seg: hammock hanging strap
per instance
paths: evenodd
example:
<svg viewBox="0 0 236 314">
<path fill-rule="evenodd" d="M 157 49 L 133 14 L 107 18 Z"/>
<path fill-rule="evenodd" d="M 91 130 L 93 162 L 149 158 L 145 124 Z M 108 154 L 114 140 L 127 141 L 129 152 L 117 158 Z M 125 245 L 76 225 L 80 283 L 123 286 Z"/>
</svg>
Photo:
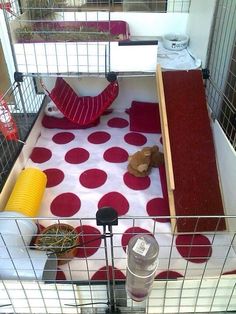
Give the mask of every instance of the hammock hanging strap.
<svg viewBox="0 0 236 314">
<path fill-rule="evenodd" d="M 111 105 L 118 95 L 119 90 L 119 86 L 117 80 L 111 83 L 98 95 L 93 97 L 91 96 L 80 96 L 76 94 L 76 93 L 64 79 L 58 76 L 55 86 L 49 94 L 49 96 L 61 112 L 71 121 L 80 125 L 87 125 L 93 122 Z"/>
</svg>

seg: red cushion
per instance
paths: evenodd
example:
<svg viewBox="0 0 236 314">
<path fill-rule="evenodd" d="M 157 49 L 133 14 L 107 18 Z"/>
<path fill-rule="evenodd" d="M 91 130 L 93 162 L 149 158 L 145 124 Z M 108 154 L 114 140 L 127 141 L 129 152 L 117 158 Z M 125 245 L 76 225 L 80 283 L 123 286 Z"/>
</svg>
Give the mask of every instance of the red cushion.
<svg viewBox="0 0 236 314">
<path fill-rule="evenodd" d="M 154 133 L 161 133 L 161 129 L 159 111 L 159 107 L 157 103 L 141 102 L 137 101 L 133 101 L 131 105 L 131 107 L 129 111 L 130 119 L 130 130 L 135 132 Z"/>
</svg>

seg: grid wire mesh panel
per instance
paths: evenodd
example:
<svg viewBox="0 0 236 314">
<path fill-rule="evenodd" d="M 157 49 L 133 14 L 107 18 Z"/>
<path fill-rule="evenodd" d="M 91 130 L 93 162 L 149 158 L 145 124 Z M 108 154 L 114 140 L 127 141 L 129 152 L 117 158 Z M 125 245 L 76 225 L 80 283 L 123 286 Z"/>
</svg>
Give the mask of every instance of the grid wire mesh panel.
<svg viewBox="0 0 236 314">
<path fill-rule="evenodd" d="M 20 152 L 29 133 L 38 115 L 41 106 L 43 101 L 44 96 L 36 93 L 35 84 L 32 78 L 24 78 L 23 83 L 15 83 L 9 87 L 9 88 L 1 98 L 1 101 L 5 102 L 15 122 L 18 134 L 17 135 L 17 140 L 8 140 L 1 132 L 0 137 L 0 191 L 3 187 L 7 177 L 10 172 L 13 165 Z M 1 117 L 5 122 L 7 119 L 7 112 L 1 112 Z"/>
<path fill-rule="evenodd" d="M 129 22 L 130 17 L 124 11 L 141 12 L 185 13 L 189 11 L 190 4 L 190 0 L 180 1 L 174 0 L 164 1 L 124 1 L 120 3 L 117 1 L 107 1 L 107 6 L 101 1 L 89 1 L 85 3 L 62 0 L 39 1 L 33 0 L 24 0 L 20 1 L 10 1 L 10 8 L 4 10 L 14 55 L 16 63 L 17 71 L 29 74 L 34 73 L 45 74 L 47 75 L 65 73 L 72 75 L 80 74 L 105 75 L 103 74 L 110 71 L 123 71 L 122 67 L 125 56 L 121 55 L 119 47 L 120 42 L 129 41 L 132 35 L 130 31 Z M 145 57 L 145 52 L 142 58 L 144 63 L 149 56 Z M 156 50 L 154 50 L 154 61 L 156 64 Z M 154 73 L 155 66 L 151 68 Z M 145 34 L 146 37 L 151 34 Z M 133 60 L 133 54 L 130 59 Z M 124 65 L 126 69 L 126 65 L 127 61 Z"/>
<path fill-rule="evenodd" d="M 67 11 L 71 11 L 102 10 L 106 10 L 122 12 L 124 11 L 143 12 L 157 12 L 161 13 L 170 12 L 181 12 L 185 13 L 189 11 L 191 0 L 124 0 L 52 0 L 48 1 L 28 0 L 12 0 L 7 2 L 6 8 L 10 12 L 19 14 L 25 10 L 29 10 L 33 14 L 35 13 L 39 16 L 43 17 L 49 13 L 55 10 L 59 12 Z M 38 6 L 42 8 L 41 13 L 38 9 Z M 38 13 L 36 13 L 37 9 Z"/>
<path fill-rule="evenodd" d="M 217 119 L 229 140 L 235 149 L 236 147 L 236 86 L 236 37 L 236 2 L 232 0 L 226 1 L 219 0 L 217 3 L 214 21 L 213 25 L 211 41 L 208 53 L 208 67 L 210 71 L 210 79 L 207 83 L 207 92 L 208 102 L 213 112 L 213 116 Z"/>
<path fill-rule="evenodd" d="M 152 231 L 150 233 L 157 241 L 160 249 L 158 258 L 159 262 L 151 294 L 143 302 L 135 302 L 127 294 L 125 287 L 126 261 L 126 251 L 128 242 L 123 239 L 118 241 L 121 235 L 116 226 L 105 227 L 97 226 L 101 234 L 95 236 L 101 240 L 99 248 L 101 254 L 99 258 L 95 255 L 89 255 L 89 250 L 96 248 L 94 234 L 83 234 L 81 227 L 92 223 L 96 224 L 96 220 L 91 218 L 78 219 L 68 218 L 53 219 L 41 218 L 34 219 L 28 218 L 11 218 L 11 212 L 6 210 L 0 216 L 1 232 L 1 252 L 0 313 L 132 313 L 207 313 L 217 311 L 236 311 L 236 299 L 235 258 L 236 234 L 234 229 L 221 233 L 213 231 L 204 235 L 194 234 L 175 234 L 167 230 L 160 232 L 158 225 L 160 220 L 167 219 L 173 219 L 177 220 L 181 217 L 131 217 L 127 218 L 119 217 L 118 226 L 126 225 L 130 227 L 149 225 Z M 61 234 L 55 229 L 49 236 L 53 239 L 45 250 L 38 241 L 46 236 L 47 242 L 49 235 L 45 233 L 51 225 L 63 228 L 69 225 L 74 230 L 80 230 L 76 247 L 83 255 L 62 256 L 62 251 L 54 251 L 62 248 L 60 241 L 64 241 L 63 253 L 70 251 L 73 245 L 64 243 L 73 233 Z M 236 216 L 217 216 L 219 220 L 226 219 L 228 225 L 235 225 Z M 93 266 L 101 261 L 106 265 L 100 270 L 99 275 L 94 275 Z M 75 280 L 75 276 L 82 272 L 86 272 L 87 280 Z M 145 234 L 130 230 L 127 235 L 130 240 L 136 233 L 141 236 Z M 207 216 L 207 219 L 216 219 L 216 216 Z M 61 236 L 61 240 L 55 240 L 56 236 Z M 207 241 L 200 241 L 204 236 Z"/>
</svg>

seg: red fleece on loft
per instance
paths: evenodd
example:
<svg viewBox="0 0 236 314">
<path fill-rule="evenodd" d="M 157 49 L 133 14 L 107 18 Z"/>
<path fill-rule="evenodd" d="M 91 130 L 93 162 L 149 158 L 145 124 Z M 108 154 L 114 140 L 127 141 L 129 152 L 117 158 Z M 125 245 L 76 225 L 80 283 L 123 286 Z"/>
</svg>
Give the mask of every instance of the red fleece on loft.
<svg viewBox="0 0 236 314">
<path fill-rule="evenodd" d="M 207 108 L 201 70 L 193 70 L 191 71 L 172 71 L 163 73 L 163 79 L 169 131 L 171 149 L 175 184 L 174 196 L 175 206 L 175 211 L 177 216 L 188 215 L 198 216 L 203 215 L 224 215 L 216 163 L 213 139 Z M 196 232 L 221 230 L 225 230 L 225 220 L 216 218 L 186 219 L 182 218 L 177 220 L 177 226 L 178 232 Z"/>
<path fill-rule="evenodd" d="M 75 123 L 81 126 L 84 126 L 92 123 L 99 118 L 102 113 L 109 107 L 116 98 L 118 96 L 119 88 L 118 82 L 116 81 L 109 83 L 107 87 L 98 95 L 93 97 L 91 96 L 79 96 L 70 86 L 63 78 L 57 78 L 55 86 L 49 95 L 51 99 L 56 105 L 60 111 L 64 114 L 66 118 Z"/>
</svg>

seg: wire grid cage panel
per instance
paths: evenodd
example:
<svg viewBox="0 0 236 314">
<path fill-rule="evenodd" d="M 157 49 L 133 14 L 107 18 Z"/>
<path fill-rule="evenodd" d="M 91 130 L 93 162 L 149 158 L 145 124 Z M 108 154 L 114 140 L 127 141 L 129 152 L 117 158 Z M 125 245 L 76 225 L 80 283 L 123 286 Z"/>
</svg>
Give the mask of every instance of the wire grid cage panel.
<svg viewBox="0 0 236 314">
<path fill-rule="evenodd" d="M 166 276 L 170 276 L 173 270 L 179 271 L 184 276 L 166 281 L 164 278 L 154 282 L 153 288 L 148 300 L 142 303 L 138 303 L 128 299 L 127 306 L 135 309 L 141 307 L 145 308 L 147 313 L 194 313 L 203 312 L 226 311 L 235 307 L 235 302 L 233 296 L 235 295 L 236 279 L 235 275 L 228 276 L 222 276 L 227 263 L 232 257 L 232 252 L 235 252 L 235 232 L 225 234 L 226 238 L 222 234 L 218 235 L 213 232 L 207 234 L 212 244 L 216 245 L 213 250 L 214 258 L 213 265 L 208 262 L 204 265 L 191 263 L 191 259 L 184 262 L 180 260 L 175 251 L 177 247 L 175 236 L 167 231 L 161 232 L 157 224 L 153 223 L 152 229 L 160 246 L 159 262 L 158 269 L 164 271 L 171 272 Z M 144 219 L 142 222 L 137 217 L 133 225 L 143 226 L 147 227 L 152 222 Z M 115 265 L 119 265 L 120 259 L 115 253 Z M 226 249 L 223 259 L 218 253 L 224 251 Z M 234 223 L 236 218 L 231 217 L 228 220 Z M 169 240 L 163 240 L 162 236 L 169 238 Z M 165 251 L 164 258 L 160 255 Z M 221 265 L 216 266 L 219 260 Z M 114 252 L 117 252 L 115 247 Z M 192 242 L 193 248 L 195 246 Z"/>
<path fill-rule="evenodd" d="M 1 304 L 0 313 L 83 313 L 104 313 L 106 309 L 106 285 L 80 286 L 69 284 L 45 284 L 36 282 L 18 281 L 8 281 L 4 280 L 0 284 L 1 295 L 0 300 Z M 235 299 L 236 294 L 235 289 L 235 278 L 224 278 L 220 280 L 216 289 L 217 279 L 208 279 L 203 281 L 200 287 L 199 280 L 189 281 L 185 282 L 184 287 L 182 280 L 176 281 L 163 281 L 155 282 L 149 299 L 145 302 L 139 303 L 128 300 L 126 308 L 120 307 L 121 313 L 200 313 L 224 311 L 235 311 L 236 304 Z M 84 303 L 89 305 L 79 307 Z M 90 303 L 94 303 L 92 307 Z"/>
<path fill-rule="evenodd" d="M 188 12 L 191 4 L 191 0 L 110 0 L 76 0 L 54 1 L 51 0 L 50 4 L 60 12 L 62 8 L 67 9 L 68 11 L 77 9 L 84 10 L 101 10 L 108 9 L 112 11 L 127 11 L 158 12 L 181 12 L 185 13 Z M 10 5 L 10 10 L 15 13 L 18 13 L 25 10 L 29 9 L 30 6 L 30 2 L 26 0 L 21 1 L 20 6 L 18 0 L 11 0 L 6 2 Z M 21 4 L 21 10 L 19 9 Z M 31 5 L 32 9 L 34 7 Z"/>
<path fill-rule="evenodd" d="M 222 311 L 228 311 L 235 310 L 235 303 L 234 299 L 235 293 L 235 278 L 221 278 L 220 280 L 211 278 L 205 279 L 201 281 L 197 279 L 193 280 L 182 280 L 184 279 L 154 282 L 153 288 L 148 300 L 143 305 L 146 309 L 146 313 L 171 313 L 206 313 Z M 131 301 L 129 303 L 131 307 L 135 308 L 141 306 L 135 302 Z"/>
<path fill-rule="evenodd" d="M 21 7 L 20 15 L 18 10 L 13 14 L 7 11 L 5 15 L 9 27 L 9 35 L 11 34 L 12 45 L 18 70 L 24 73 L 41 73 L 39 74 L 72 73 L 102 74 L 111 69 L 115 71 L 133 71 L 137 72 L 148 71 L 154 72 L 157 59 L 157 53 L 154 47 L 145 47 L 139 46 L 134 53 L 126 48 L 124 52 L 118 45 L 117 41 L 128 40 L 130 35 L 127 19 L 129 20 L 128 16 L 120 14 L 112 16 L 111 7 L 107 10 L 79 12 L 66 6 L 53 7 L 45 8 L 43 1 L 38 8 L 35 4 L 27 7 L 27 1 L 23 1 Z M 114 39 L 113 32 L 111 38 L 106 41 L 107 31 L 102 32 L 94 30 L 90 32 L 88 23 L 92 21 L 98 23 L 108 22 L 109 24 L 115 22 L 126 24 L 121 27 Z M 190 3 L 188 0 L 184 1 L 179 1 L 176 0 L 167 2 L 170 9 L 164 12 L 188 12 Z M 144 28 L 142 29 L 143 37 L 148 35 Z M 86 23 L 80 27 L 74 26 L 79 23 Z M 114 28 L 113 26 L 109 26 L 108 33 Z M 142 59 L 142 70 L 140 70 L 140 59 Z M 145 59 L 140 51 L 145 49 L 144 53 Z M 48 12 L 49 16 L 44 17 L 45 12 Z M 113 21 L 115 16 L 120 21 Z M 73 25 L 70 23 L 76 23 L 68 29 L 68 25 Z M 156 6 L 159 2 L 152 1 Z M 103 37 L 100 43 L 101 33 Z M 132 5 L 137 3 L 133 0 Z M 39 13 L 35 16 L 34 11 Z M 139 1 L 136 5 L 140 5 Z M 135 29 L 135 25 L 131 26 Z"/>
<path fill-rule="evenodd" d="M 189 12 L 190 7 L 191 3 L 191 0 L 178 1 L 174 0 L 168 0 L 167 5 L 167 11 L 170 12 Z"/>
<path fill-rule="evenodd" d="M 2 189 L 4 185 L 5 181 L 7 177 L 10 172 L 13 165 L 24 144 L 24 142 L 28 136 L 31 129 L 38 116 L 39 111 L 42 105 L 43 100 L 46 95 L 38 94 L 36 89 L 34 80 L 29 77 L 23 79 L 23 82 L 19 84 L 15 83 L 9 87 L 9 88 L 2 97 L 2 98 L 6 103 L 16 124 L 18 133 L 18 141 L 8 140 L 0 133 L 0 189 Z"/>
<path fill-rule="evenodd" d="M 66 73 L 85 73 L 89 74 L 98 73 L 104 74 L 106 71 L 106 50 L 108 46 L 108 43 L 95 43 L 53 43 L 31 44 L 14 44 L 18 68 L 20 72 L 27 73 L 49 74 Z"/>
<path fill-rule="evenodd" d="M 166 258 L 168 267 L 163 269 L 170 271 L 182 271 L 183 276 L 174 279 L 160 278 L 155 281 L 149 298 L 142 302 L 134 302 L 126 295 L 124 279 L 108 280 L 91 280 L 91 274 L 93 270 L 89 268 L 89 258 L 86 258 L 88 280 L 81 282 L 58 277 L 55 282 L 47 279 L 42 280 L 41 275 L 26 281 L 21 277 L 18 267 L 18 280 L 12 280 L 2 279 L 0 287 L 2 292 L 0 296 L 1 304 L 0 313 L 104 313 L 110 302 L 114 302 L 122 313 L 190 313 L 224 311 L 235 311 L 236 307 L 236 279 L 235 274 L 224 274 L 235 253 L 234 249 L 235 243 L 235 232 L 218 233 L 212 232 L 206 235 L 211 241 L 214 258 L 214 264 L 209 261 L 205 264 L 195 264 L 187 260 L 183 266 L 181 261 L 181 270 L 173 267 L 176 257 L 174 251 L 176 247 L 176 236 L 167 230 L 161 234 L 157 222 L 150 218 L 140 219 L 129 217 L 130 225 L 137 226 L 142 222 L 145 227 L 149 226 L 156 238 L 160 247 L 158 272 L 162 269 L 163 263 L 163 251 L 167 251 Z M 112 234 L 114 255 L 110 253 L 104 257 L 104 262 L 107 258 L 108 264 L 121 269 L 124 274 L 126 270 L 126 254 L 118 254 L 118 248 L 122 245 L 116 241 L 120 236 L 120 232 L 113 226 Z M 96 222 L 91 219 L 54 219 L 41 218 L 34 221 L 41 224 L 62 223 L 68 223 L 72 225 L 83 224 L 90 222 Z M 19 238 L 28 243 L 25 249 L 32 250 L 32 244 L 29 240 L 36 234 L 24 234 L 20 229 L 20 233 L 14 236 L 15 240 Z M 81 271 L 81 264 L 82 260 L 78 259 L 76 269 L 67 264 L 60 266 L 61 270 L 69 272 L 72 279 L 73 273 Z M 118 225 L 126 224 L 128 220 L 120 217 Z M 170 242 L 166 243 L 161 240 L 162 235 L 168 236 Z M 17 226 L 22 227 L 21 222 L 26 220 L 17 218 Z M 193 276 L 193 271 L 200 271 L 200 275 Z M 190 250 L 194 250 L 195 244 L 190 244 Z M 236 217 L 230 216 L 228 220 L 235 220 Z M 111 249 L 108 236 L 108 251 Z M 2 230 L 1 239 L 6 236 Z M 35 272 L 39 275 L 39 269 L 35 268 Z M 220 255 L 222 251 L 226 252 L 221 257 Z M 5 247 L 2 242 L 2 252 Z M 94 259 L 96 263 L 100 260 Z M 102 246 L 103 251 L 106 246 Z"/>
<path fill-rule="evenodd" d="M 80 313 L 80 309 L 70 306 L 70 304 L 74 304 L 74 300 L 78 298 L 78 293 L 77 286 L 72 284 L 46 284 L 38 282 L 20 281 L 6 281 L 2 280 L 0 284 L 1 298 L 0 296 L 1 304 L 0 313 L 22 313 L 26 314 L 31 313 L 51 313 Z"/>
<path fill-rule="evenodd" d="M 60 8 L 59 12 L 55 13 L 54 9 L 48 9 L 43 1 L 38 3 L 39 7 L 30 2 L 31 8 L 20 7 L 24 13 L 18 16 L 14 12 L 14 19 L 9 19 L 12 15 L 11 12 L 5 12 L 5 15 L 12 44 L 13 52 L 15 56 L 17 70 L 24 73 L 41 73 L 50 75 L 52 73 L 71 73 L 75 72 L 96 73 L 106 73 L 106 65 L 109 61 L 109 36 L 113 38 L 115 35 L 110 34 L 110 16 L 109 11 L 95 12 L 78 12 L 75 10 L 63 12 L 65 8 Z M 44 13 L 45 10 L 49 10 L 50 16 L 45 21 L 45 18 L 40 18 Z M 123 22 L 122 33 L 124 30 L 124 36 L 128 36 L 128 30 Z M 36 17 L 32 16 L 28 13 L 27 9 L 37 13 Z M 107 30 L 100 30 L 101 27 Z"/>
<path fill-rule="evenodd" d="M 213 118 L 217 119 L 234 148 L 236 144 L 235 121 L 235 104 L 234 100 L 235 96 L 235 82 L 236 78 L 235 65 L 235 46 L 236 24 L 236 5 L 235 1 L 232 0 L 228 1 L 219 1 L 216 8 L 215 21 L 213 25 L 211 42 L 209 46 L 207 67 L 209 68 L 210 73 L 210 77 L 207 81 L 207 86 L 206 90 L 207 94 L 208 102 L 213 114 Z"/>
</svg>

